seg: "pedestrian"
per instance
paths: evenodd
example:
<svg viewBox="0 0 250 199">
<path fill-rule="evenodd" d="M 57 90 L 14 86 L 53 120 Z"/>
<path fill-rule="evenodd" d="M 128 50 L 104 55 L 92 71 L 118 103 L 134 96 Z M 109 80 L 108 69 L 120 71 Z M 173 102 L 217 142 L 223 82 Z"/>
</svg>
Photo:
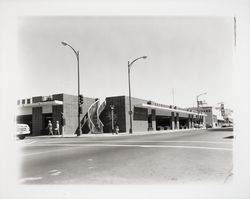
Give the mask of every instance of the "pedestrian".
<svg viewBox="0 0 250 199">
<path fill-rule="evenodd" d="M 117 124 L 115 130 L 116 134 L 120 133 L 119 132 L 119 126 Z"/>
<path fill-rule="evenodd" d="M 60 135 L 60 131 L 59 126 L 60 128 L 59 123 L 59 121 L 56 121 L 56 125 L 55 132 L 56 135 Z"/>
<path fill-rule="evenodd" d="M 49 119 L 47 128 L 49 131 L 49 135 L 53 135 L 53 130 L 51 121 Z"/>
</svg>

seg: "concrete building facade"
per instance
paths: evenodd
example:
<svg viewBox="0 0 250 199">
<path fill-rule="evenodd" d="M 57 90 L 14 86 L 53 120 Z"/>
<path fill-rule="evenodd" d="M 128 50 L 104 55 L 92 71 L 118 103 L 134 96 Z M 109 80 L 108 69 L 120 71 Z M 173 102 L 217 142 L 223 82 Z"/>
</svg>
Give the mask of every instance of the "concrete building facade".
<svg viewBox="0 0 250 199">
<path fill-rule="evenodd" d="M 223 119 L 222 113 L 220 109 L 212 106 L 201 106 L 200 108 L 199 106 L 199 111 L 207 115 L 206 120 L 206 126 L 212 128 L 221 127 L 224 122 L 224 117 Z M 197 107 L 194 107 L 190 109 L 197 110 Z"/>
<path fill-rule="evenodd" d="M 49 96 L 39 96 L 26 99 L 18 100 L 18 107 L 17 122 L 28 124 L 32 131 L 31 135 L 35 136 L 44 135 L 48 135 L 48 129 L 46 128 L 50 119 L 54 128 L 57 120 L 59 121 L 61 134 L 67 135 L 71 135 L 76 133 L 78 129 L 78 122 L 77 118 L 78 112 L 78 97 L 76 96 L 64 94 L 56 94 Z M 205 114 L 199 114 L 195 111 L 190 109 L 182 109 L 178 107 L 174 107 L 142 99 L 135 98 L 131 98 L 132 110 L 132 128 L 135 132 L 156 130 L 181 129 L 194 128 L 197 121 L 205 125 Z M 115 96 L 113 97 L 107 97 L 105 101 L 101 103 L 99 99 L 95 98 L 90 98 L 84 97 L 84 102 L 82 106 L 81 123 L 81 128 L 83 133 L 111 133 L 118 125 L 120 133 L 128 132 L 130 127 L 129 108 L 129 96 Z"/>
<path fill-rule="evenodd" d="M 133 130 L 138 132 L 143 131 L 157 130 L 180 129 L 194 128 L 194 123 L 197 121 L 198 117 L 200 122 L 205 124 L 205 114 L 198 115 L 198 113 L 194 111 L 179 108 L 161 104 L 146 100 L 135 98 L 131 98 L 132 110 L 132 126 Z M 120 132 L 128 132 L 130 127 L 129 112 L 129 96 L 116 96 L 114 97 L 106 97 L 106 105 L 104 110 L 100 117 L 104 124 L 104 132 L 111 132 L 113 127 L 112 128 L 112 123 L 119 126 Z M 112 111 L 111 107 L 114 107 L 114 111 L 113 122 L 112 121 Z"/>
<path fill-rule="evenodd" d="M 60 127 L 60 132 L 66 134 L 73 134 L 77 131 L 78 127 L 77 116 L 78 118 L 78 97 L 76 96 L 64 94 L 57 94 L 49 96 L 39 96 L 26 99 L 18 100 L 17 115 L 17 123 L 24 123 L 29 125 L 31 129 L 31 134 L 35 136 L 42 135 L 48 135 L 48 131 L 47 127 L 49 119 L 51 121 L 54 129 L 56 125 L 56 121 L 59 121 Z M 84 97 L 84 106 L 82 106 L 81 122 L 83 126 L 83 131 L 87 132 L 86 123 L 86 115 L 89 107 L 96 99 Z M 65 119 L 65 123 L 64 128 L 62 128 L 63 124 L 62 119 L 62 114 Z"/>
</svg>

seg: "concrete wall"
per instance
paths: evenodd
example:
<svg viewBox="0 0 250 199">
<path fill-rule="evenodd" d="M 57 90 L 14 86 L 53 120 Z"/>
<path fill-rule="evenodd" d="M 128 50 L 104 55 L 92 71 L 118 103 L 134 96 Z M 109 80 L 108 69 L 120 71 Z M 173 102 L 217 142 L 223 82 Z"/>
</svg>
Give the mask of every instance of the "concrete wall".
<svg viewBox="0 0 250 199">
<path fill-rule="evenodd" d="M 66 126 L 65 124 L 64 130 L 64 134 L 67 135 L 67 134 L 71 135 L 76 133 L 78 128 L 78 97 L 76 96 L 71 95 L 63 94 L 63 110 Z M 83 114 L 81 114 L 81 121 L 82 121 L 88 110 L 88 109 L 93 102 L 94 104 L 95 99 L 93 98 L 84 97 L 84 102 L 82 106 Z M 88 133 L 87 129 L 86 131 L 85 129 L 83 133 Z M 87 123 L 84 124 L 87 125 Z"/>
<path fill-rule="evenodd" d="M 46 111 L 44 112 L 45 107 L 23 107 L 19 110 L 26 109 L 24 110 L 29 109 L 33 111 L 30 111 L 32 115 L 32 135 L 36 136 L 46 134 L 46 129 L 44 128 L 48 125 L 44 123 L 44 116 L 43 112 L 46 113 L 51 113 L 53 120 L 52 118 L 53 131 L 56 126 L 56 121 L 59 121 L 60 129 L 60 133 L 62 133 L 62 126 L 61 113 L 64 113 L 64 116 L 66 124 L 64 127 L 64 134 L 73 134 L 77 131 L 78 125 L 78 97 L 73 95 L 61 94 L 57 94 L 53 95 L 53 100 L 63 101 L 63 105 L 54 105 L 51 107 L 49 107 L 50 111 Z M 86 117 L 84 118 L 91 104 L 94 103 L 95 99 L 93 98 L 84 97 L 84 103 L 82 106 L 83 114 L 81 114 L 81 119 L 83 124 L 83 120 L 86 120 Z M 37 96 L 39 97 L 33 97 L 32 99 L 33 103 L 42 102 L 43 98 L 42 96 Z M 88 127 L 87 128 L 83 128 L 84 132 L 82 133 L 88 133 Z M 19 120 L 22 119 L 21 112 L 17 114 L 20 115 Z M 84 127 L 86 127 L 87 126 L 87 122 L 86 122 Z"/>
<path fill-rule="evenodd" d="M 42 115 L 42 107 L 34 107 L 32 110 L 32 135 L 36 136 L 41 135 L 42 127 L 43 118 Z"/>
<path fill-rule="evenodd" d="M 147 131 L 148 129 L 148 113 L 147 111 L 143 111 L 143 109 L 140 109 L 136 108 L 135 110 L 136 105 L 142 104 L 143 103 L 147 103 L 147 100 L 137 99 L 139 98 L 133 98 L 132 96 L 131 101 L 131 108 L 133 113 L 132 118 L 132 127 L 133 131 L 139 132 L 143 131 Z M 129 97 L 127 96 L 125 96 L 125 104 L 126 126 L 126 131 L 128 132 L 130 127 L 129 110 Z M 138 117 L 134 114 L 140 114 L 140 117 Z M 145 110 L 147 110 L 146 108 Z"/>
<path fill-rule="evenodd" d="M 125 96 L 116 96 L 114 97 L 107 97 L 106 100 L 106 106 L 102 113 L 101 114 L 100 118 L 104 125 L 104 133 L 111 133 L 112 131 L 112 127 L 111 110 L 110 105 L 114 105 L 114 123 L 116 123 L 119 127 L 120 132 L 126 132 L 126 125 L 125 106 Z"/>
</svg>

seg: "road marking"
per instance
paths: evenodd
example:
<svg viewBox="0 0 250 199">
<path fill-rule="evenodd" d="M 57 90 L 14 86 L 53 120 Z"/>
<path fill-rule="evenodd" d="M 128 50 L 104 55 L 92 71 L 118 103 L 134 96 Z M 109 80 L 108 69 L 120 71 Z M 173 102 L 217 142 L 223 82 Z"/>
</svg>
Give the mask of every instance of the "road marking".
<svg viewBox="0 0 250 199">
<path fill-rule="evenodd" d="M 60 174 L 62 173 L 58 170 L 51 170 L 49 171 L 50 175 L 51 175 L 55 176 Z"/>
<path fill-rule="evenodd" d="M 89 144 L 85 145 L 82 147 L 86 146 L 91 147 L 100 147 L 104 146 L 105 148 L 105 146 L 110 147 L 134 147 L 151 148 L 179 148 L 194 149 L 198 149 L 215 150 L 220 150 L 231 151 L 233 150 L 229 148 L 225 148 L 209 147 L 193 146 L 174 146 L 158 145 L 123 145 L 107 144 L 92 144 L 88 145 Z"/>
<path fill-rule="evenodd" d="M 49 173 L 57 172 L 59 170 L 54 169 L 56 170 L 50 170 Z"/>
<path fill-rule="evenodd" d="M 174 141 L 172 140 L 166 141 L 144 140 L 135 141 L 135 140 L 128 141 L 116 140 L 105 140 L 97 141 L 91 140 L 93 141 L 87 140 L 83 141 L 69 141 L 63 142 L 65 141 L 55 142 L 48 142 L 43 144 L 59 144 L 70 143 L 79 142 L 83 143 L 96 142 L 102 142 L 100 143 L 107 142 L 112 143 L 112 142 L 116 143 L 117 141 L 117 143 L 122 142 L 133 143 L 142 142 L 146 143 L 144 142 L 160 143 L 162 142 L 163 143 L 197 143 L 214 144 L 233 144 L 233 142 L 226 142 L 210 141 L 181 141 L 177 140 L 179 141 Z"/>
<path fill-rule="evenodd" d="M 66 146 L 70 146 L 70 148 L 62 149 L 58 149 L 46 151 L 39 152 L 27 154 L 23 154 L 23 156 L 27 156 L 38 155 L 43 154 L 56 152 L 63 151 L 71 150 L 73 149 L 87 147 L 133 147 L 150 148 L 176 148 L 193 149 L 197 149 L 214 150 L 219 150 L 228 151 L 232 151 L 232 149 L 228 148 L 209 147 L 195 146 L 175 146 L 157 145 L 133 145 L 125 144 L 127 145 L 121 144 L 86 144 L 84 145 L 63 145 Z"/>
<path fill-rule="evenodd" d="M 40 180 L 43 178 L 41 177 L 29 177 L 25 178 L 22 178 L 20 181 L 20 183 L 25 183 L 23 182 L 30 181 Z"/>
<path fill-rule="evenodd" d="M 88 159 L 88 161 L 92 161 L 94 159 Z"/>
<path fill-rule="evenodd" d="M 38 142 L 34 140 L 32 140 L 26 141 L 26 139 L 24 142 L 20 142 L 17 144 L 24 145 L 28 145 L 33 144 Z"/>
<path fill-rule="evenodd" d="M 49 174 L 55 176 L 61 174 L 61 173 L 62 172 L 58 171 L 54 173 Z"/>
<path fill-rule="evenodd" d="M 26 144 L 30 144 L 37 143 L 37 141 L 33 140 L 35 141 L 31 141 L 28 143 L 24 143 Z"/>
<path fill-rule="evenodd" d="M 63 149 L 58 149 L 46 151 L 32 153 L 22 154 L 22 156 L 28 156 L 37 155 L 49 153 L 57 152 L 61 151 L 65 151 L 77 148 L 79 148 L 83 147 L 82 144 L 81 146 L 77 146 L 69 148 Z"/>
</svg>

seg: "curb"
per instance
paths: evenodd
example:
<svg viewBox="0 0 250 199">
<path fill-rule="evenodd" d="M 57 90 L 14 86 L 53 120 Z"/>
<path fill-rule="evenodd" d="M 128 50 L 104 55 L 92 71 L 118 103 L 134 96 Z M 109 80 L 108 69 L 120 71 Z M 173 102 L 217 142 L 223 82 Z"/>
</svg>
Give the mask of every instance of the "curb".
<svg viewBox="0 0 250 199">
<path fill-rule="evenodd" d="M 205 129 L 180 129 L 176 130 L 171 130 L 153 131 L 139 132 L 135 132 L 131 134 L 128 133 L 128 132 L 116 134 L 109 133 L 95 134 L 82 134 L 81 136 L 73 135 L 63 135 L 65 136 L 59 135 L 55 135 L 51 136 L 47 135 L 43 136 L 27 136 L 26 139 L 32 139 L 37 138 L 41 139 L 56 138 L 78 138 L 78 137 L 82 138 L 87 137 L 85 138 L 94 137 L 103 137 L 126 136 L 146 135 L 155 135 L 164 134 L 175 133 L 179 133 L 191 131 L 196 130 L 207 130 Z"/>
</svg>

